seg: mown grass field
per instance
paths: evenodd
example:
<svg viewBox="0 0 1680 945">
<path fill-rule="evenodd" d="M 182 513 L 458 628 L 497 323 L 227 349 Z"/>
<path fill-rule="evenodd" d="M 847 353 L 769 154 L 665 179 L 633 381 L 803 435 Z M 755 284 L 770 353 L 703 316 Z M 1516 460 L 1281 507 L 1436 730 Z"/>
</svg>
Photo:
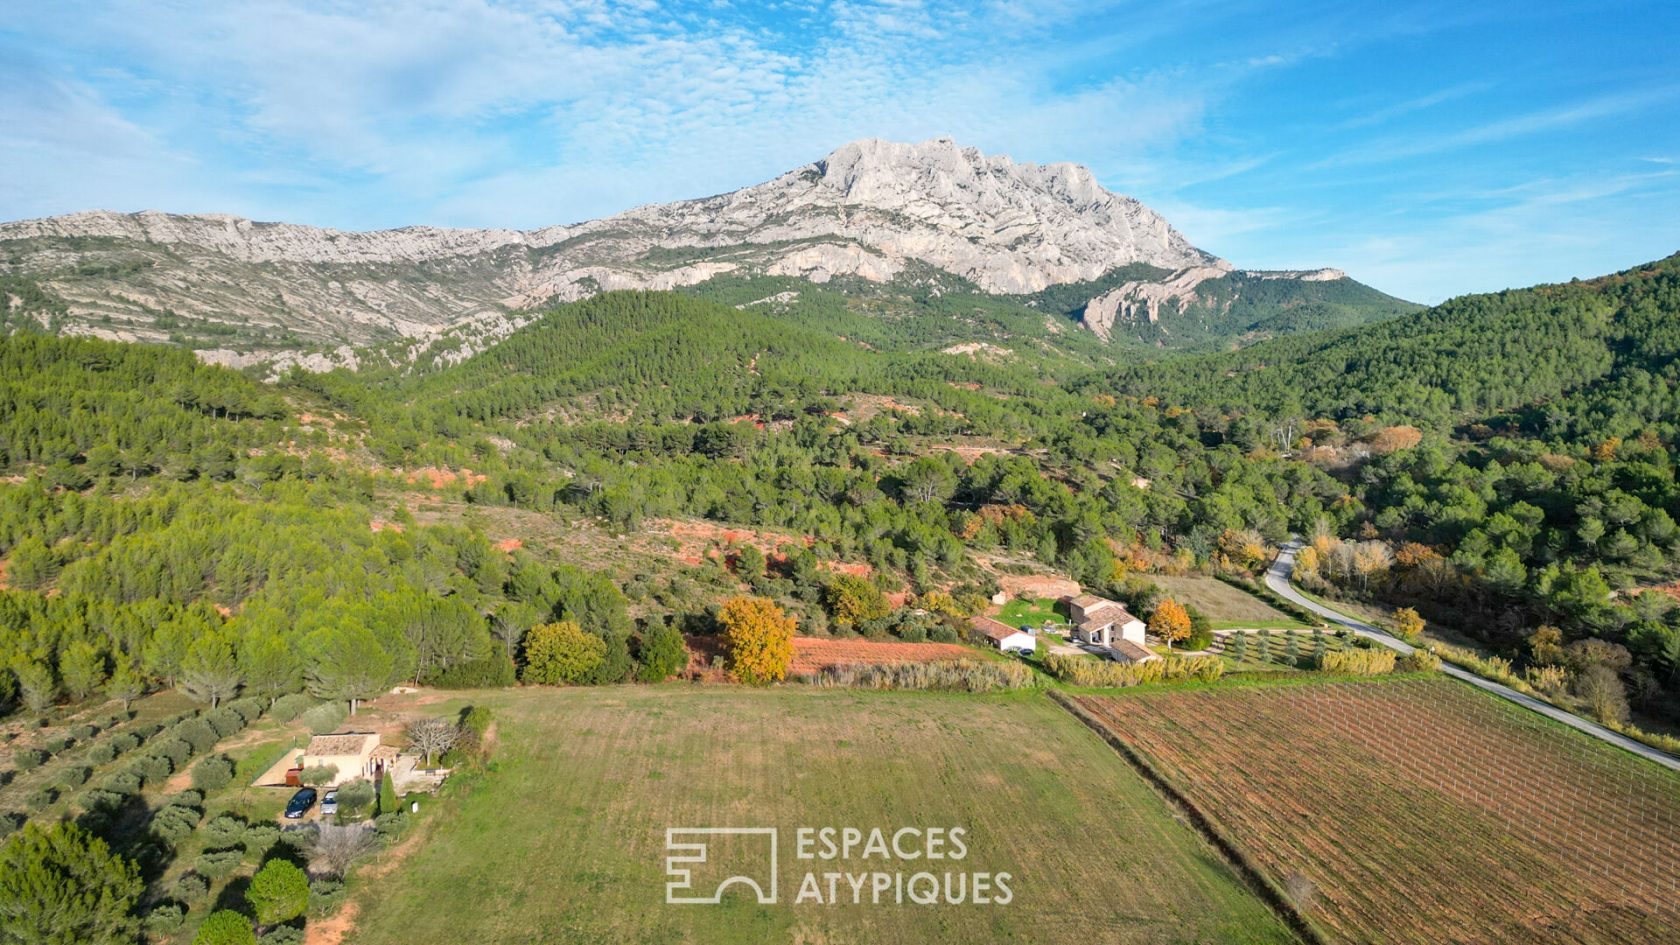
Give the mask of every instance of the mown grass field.
<svg viewBox="0 0 1680 945">
<path fill-rule="evenodd" d="M 923 943 L 944 942 L 1265 943 L 1293 941 L 1289 932 L 1109 745 L 1039 693 L 984 698 L 936 694 L 665 686 L 485 693 L 497 713 L 497 767 L 476 789 L 448 801 L 423 843 L 388 874 L 358 890 L 352 942 L 372 945 L 434 943 Z M 1012 873 L 1010 905 L 834 905 L 793 902 L 806 870 L 925 869 L 928 864 L 814 864 L 794 859 L 792 831 L 799 826 L 875 828 L 962 826 L 968 831 L 969 856 L 942 869 Z M 665 829 L 674 826 L 774 826 L 782 829 L 782 896 L 774 906 L 731 892 L 722 905 L 665 905 Z"/>
<path fill-rule="evenodd" d="M 1169 596 L 1181 603 L 1194 606 L 1208 616 L 1215 629 L 1250 628 L 1286 629 L 1305 625 L 1257 597 L 1212 577 L 1197 575 L 1175 575 L 1149 574 L 1146 578 L 1162 587 Z"/>
<path fill-rule="evenodd" d="M 1568 943 L 1635 945 L 1680 941 L 1680 776 L 1451 680 L 1414 677 L 1389 681 L 1211 688 L 1082 698 L 1078 700 L 1196 805 L 1276 883 L 1310 891 L 1307 913 L 1332 942 L 1490 945 Z"/>
<path fill-rule="evenodd" d="M 1012 627 L 1027 626 L 1035 628 L 1041 627 L 1046 623 L 1065 623 L 1068 619 L 1066 614 L 1059 612 L 1056 608 L 1056 602 L 1049 598 L 1024 599 L 1018 598 L 1006 603 L 995 618 Z"/>
</svg>

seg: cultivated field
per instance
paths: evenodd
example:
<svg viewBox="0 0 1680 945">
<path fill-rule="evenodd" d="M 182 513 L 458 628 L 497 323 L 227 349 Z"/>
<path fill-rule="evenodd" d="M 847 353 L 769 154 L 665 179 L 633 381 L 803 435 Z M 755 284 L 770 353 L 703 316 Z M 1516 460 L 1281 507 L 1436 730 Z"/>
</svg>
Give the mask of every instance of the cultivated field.
<svg viewBox="0 0 1680 945">
<path fill-rule="evenodd" d="M 974 648 L 948 643 L 879 641 L 856 638 L 829 638 L 799 637 L 794 639 L 794 657 L 791 667 L 791 674 L 813 674 L 832 667 L 902 663 L 936 662 L 966 659 L 985 659 L 988 655 Z"/>
<path fill-rule="evenodd" d="M 498 764 L 481 785 L 441 812 L 426 840 L 395 871 L 358 891 L 353 943 L 403 945 L 430 943 L 916 943 L 948 942 L 1267 943 L 1292 941 L 1288 931 L 1108 745 L 1041 694 L 983 697 L 780 688 L 768 690 L 670 685 L 647 688 L 503 691 L 476 695 L 498 711 Z M 963 826 L 969 833 L 965 860 L 904 864 L 906 870 L 1010 872 L 1013 900 L 1009 905 L 835 905 L 794 902 L 805 872 L 898 870 L 899 862 L 810 863 L 795 859 L 794 829 L 800 826 L 877 828 Z M 781 829 L 781 899 L 771 906 L 738 889 L 718 905 L 666 905 L 664 861 L 667 827 L 773 826 Z M 732 846 L 728 873 L 762 871 L 766 857 Z"/>
<path fill-rule="evenodd" d="M 1216 629 L 1241 628 L 1284 628 L 1305 626 L 1301 622 L 1274 608 L 1261 599 L 1215 578 L 1198 575 L 1166 575 L 1153 573 L 1145 576 L 1163 588 L 1169 596 L 1181 603 L 1194 606 L 1206 614 Z"/>
<path fill-rule="evenodd" d="M 1280 885 L 1311 892 L 1308 914 L 1334 942 L 1636 945 L 1680 941 L 1680 777 L 1448 679 L 1404 680 L 1159 692 L 1078 700 L 1138 752 Z"/>
</svg>

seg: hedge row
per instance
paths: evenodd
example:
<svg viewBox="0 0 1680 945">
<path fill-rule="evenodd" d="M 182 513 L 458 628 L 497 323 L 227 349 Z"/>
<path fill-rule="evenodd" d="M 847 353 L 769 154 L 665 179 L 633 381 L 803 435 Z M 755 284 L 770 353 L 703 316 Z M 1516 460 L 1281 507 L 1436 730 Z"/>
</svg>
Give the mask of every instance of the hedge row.
<svg viewBox="0 0 1680 945">
<path fill-rule="evenodd" d="M 1052 654 L 1044 660 L 1045 669 L 1057 679 L 1073 685 L 1108 688 L 1193 679 L 1211 681 L 1219 679 L 1224 673 L 1224 662 L 1218 656 L 1172 656 L 1140 663 L 1127 664 L 1066 654 Z"/>
</svg>

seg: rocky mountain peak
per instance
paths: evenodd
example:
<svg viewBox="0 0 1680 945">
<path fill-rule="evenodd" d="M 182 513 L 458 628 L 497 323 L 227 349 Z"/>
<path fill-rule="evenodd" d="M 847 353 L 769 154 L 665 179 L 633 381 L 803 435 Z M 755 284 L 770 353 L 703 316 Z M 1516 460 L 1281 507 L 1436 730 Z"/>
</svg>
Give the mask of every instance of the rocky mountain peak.
<svg viewBox="0 0 1680 945">
<path fill-rule="evenodd" d="M 0 225 L 12 256 L 1 272 L 37 280 L 62 305 L 65 328 L 136 341 L 170 338 L 156 312 L 204 322 L 214 336 L 261 348 L 277 336 L 294 345 L 359 345 L 405 339 L 421 346 L 446 333 L 461 337 L 463 351 L 482 346 L 519 323 L 522 310 L 614 289 L 672 289 L 726 275 L 795 277 L 819 284 L 841 277 L 884 283 L 938 271 L 966 280 L 986 293 L 1025 296 L 1058 285 L 1091 282 L 1136 263 L 1177 275 L 1154 283 L 1122 286 L 1092 307 L 1088 327 L 1106 335 L 1117 321 L 1157 321 L 1163 306 L 1182 306 L 1208 282 L 1232 271 L 1231 265 L 1195 247 L 1160 215 L 1135 199 L 1109 191 L 1084 165 L 1019 162 L 940 138 L 914 143 L 867 139 L 844 144 L 819 159 L 764 182 L 725 194 L 637 208 L 603 219 L 530 231 L 415 226 L 372 232 L 352 232 L 210 214 L 88 212 Z M 1341 273 L 1302 271 L 1267 276 L 1305 281 L 1337 279 Z"/>
</svg>

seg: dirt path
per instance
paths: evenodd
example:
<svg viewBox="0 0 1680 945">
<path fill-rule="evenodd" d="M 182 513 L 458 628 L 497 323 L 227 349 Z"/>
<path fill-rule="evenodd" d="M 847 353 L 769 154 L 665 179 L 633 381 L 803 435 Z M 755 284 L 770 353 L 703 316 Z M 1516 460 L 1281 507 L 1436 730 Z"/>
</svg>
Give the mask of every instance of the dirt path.
<svg viewBox="0 0 1680 945">
<path fill-rule="evenodd" d="M 247 747 L 286 733 L 285 727 L 275 730 L 259 725 L 253 725 L 227 740 L 218 743 L 209 754 L 193 759 L 191 764 L 171 776 L 165 784 L 165 792 L 171 794 L 177 793 L 192 786 L 192 770 L 202 758 Z"/>
<path fill-rule="evenodd" d="M 359 872 L 362 880 L 378 881 L 390 875 L 407 858 L 425 842 L 437 820 L 436 816 L 430 816 L 393 847 L 381 852 L 375 860 L 364 865 Z M 358 900 L 351 898 L 335 913 L 319 921 L 309 921 L 305 927 L 305 945 L 341 945 L 354 929 L 359 910 Z"/>
</svg>

